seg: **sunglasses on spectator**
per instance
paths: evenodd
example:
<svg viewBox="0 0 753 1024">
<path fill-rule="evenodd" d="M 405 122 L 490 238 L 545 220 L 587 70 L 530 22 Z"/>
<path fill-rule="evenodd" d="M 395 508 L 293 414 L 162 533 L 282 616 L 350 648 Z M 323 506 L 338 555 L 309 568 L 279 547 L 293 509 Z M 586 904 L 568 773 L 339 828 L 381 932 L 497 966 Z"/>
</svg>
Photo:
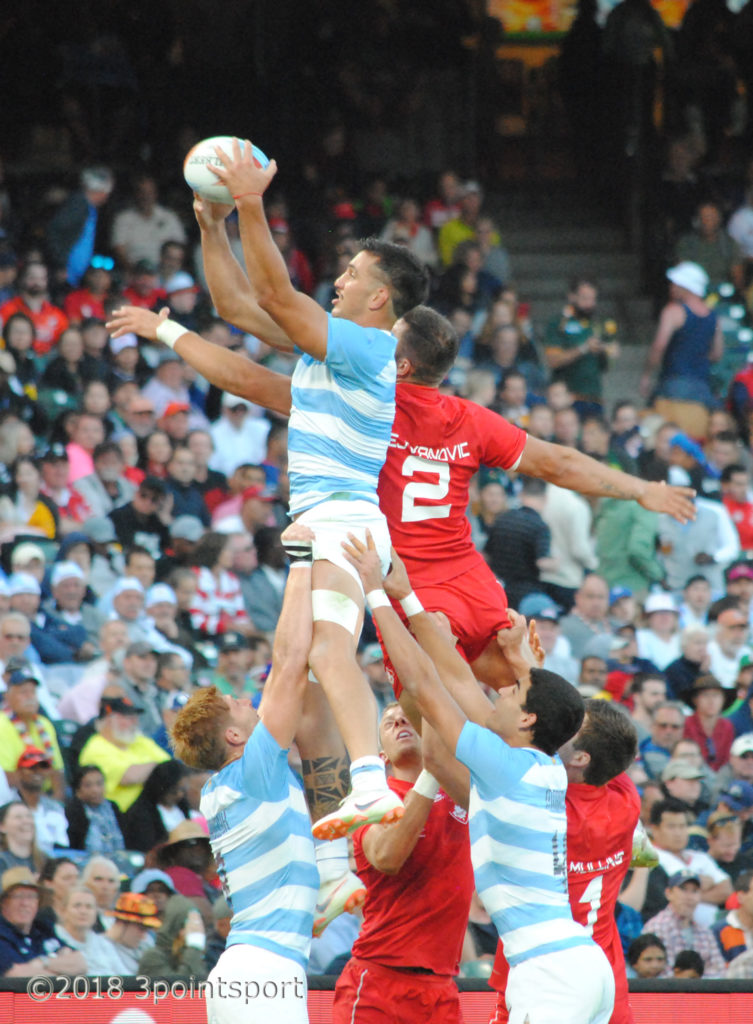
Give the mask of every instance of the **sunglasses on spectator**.
<svg viewBox="0 0 753 1024">
<path fill-rule="evenodd" d="M 91 257 L 90 266 L 95 269 L 103 269 L 107 271 L 112 271 L 114 268 L 114 259 L 110 257 L 98 255 Z"/>
</svg>

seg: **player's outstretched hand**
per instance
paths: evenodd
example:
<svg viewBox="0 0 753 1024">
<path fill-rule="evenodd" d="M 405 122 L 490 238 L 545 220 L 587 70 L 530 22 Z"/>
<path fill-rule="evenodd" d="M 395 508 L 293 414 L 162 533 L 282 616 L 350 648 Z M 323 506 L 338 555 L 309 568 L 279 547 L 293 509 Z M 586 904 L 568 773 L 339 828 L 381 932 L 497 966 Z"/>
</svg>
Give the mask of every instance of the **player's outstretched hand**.
<svg viewBox="0 0 753 1024">
<path fill-rule="evenodd" d="M 156 332 L 159 325 L 169 317 L 169 310 L 166 306 L 157 314 L 151 311 L 139 307 L 126 305 L 114 310 L 106 326 L 112 337 L 119 337 L 128 333 L 132 333 L 148 340 L 154 341 L 158 340 Z"/>
<path fill-rule="evenodd" d="M 231 156 L 218 146 L 214 148 L 222 167 L 217 167 L 212 164 L 207 165 L 212 172 L 228 189 L 235 198 L 245 194 L 254 193 L 262 195 L 273 179 L 277 171 L 276 161 L 271 160 L 266 168 L 259 167 L 254 160 L 251 143 L 246 139 L 242 152 L 238 138 L 233 138 Z"/>
<path fill-rule="evenodd" d="M 312 563 L 312 547 L 315 536 L 314 531 L 305 524 L 296 521 L 287 526 L 281 535 L 281 542 L 288 556 L 295 562 Z"/>
<path fill-rule="evenodd" d="M 643 496 L 638 503 L 647 510 L 670 515 L 682 524 L 688 523 L 696 518 L 696 510 L 693 501 L 696 492 L 692 488 L 669 485 L 663 482 L 649 482 Z"/>
<path fill-rule="evenodd" d="M 404 564 L 395 549 L 391 546 L 391 564 L 389 572 L 384 581 L 384 588 L 388 596 L 397 600 L 401 600 L 409 595 L 412 591 L 412 587 Z"/>
<path fill-rule="evenodd" d="M 349 532 L 347 541 L 342 541 L 342 547 L 347 560 L 358 572 L 366 593 L 375 590 L 381 590 L 383 585 L 381 563 L 373 538 L 369 530 L 366 530 L 366 539 L 365 543 Z"/>
<path fill-rule="evenodd" d="M 234 205 L 215 203 L 194 192 L 193 209 L 201 231 L 208 231 L 220 224 L 234 211 Z"/>
</svg>

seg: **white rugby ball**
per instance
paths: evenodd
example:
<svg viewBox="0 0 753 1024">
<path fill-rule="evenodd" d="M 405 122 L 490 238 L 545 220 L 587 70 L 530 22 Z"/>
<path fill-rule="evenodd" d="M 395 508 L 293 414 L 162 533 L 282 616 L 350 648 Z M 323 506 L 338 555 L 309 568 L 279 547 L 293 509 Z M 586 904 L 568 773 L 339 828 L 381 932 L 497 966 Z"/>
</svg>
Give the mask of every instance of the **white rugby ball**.
<svg viewBox="0 0 753 1024">
<path fill-rule="evenodd" d="M 205 139 L 193 146 L 185 158 L 183 168 L 184 178 L 189 187 L 210 201 L 232 205 L 234 201 L 228 189 L 209 169 L 210 165 L 221 167 L 221 162 L 214 148 L 219 147 L 230 156 L 233 149 L 231 136 L 217 136 Z M 265 167 L 270 163 L 265 154 L 252 144 L 252 155 L 257 166 Z M 239 139 L 242 153 L 245 147 L 244 141 Z"/>
</svg>

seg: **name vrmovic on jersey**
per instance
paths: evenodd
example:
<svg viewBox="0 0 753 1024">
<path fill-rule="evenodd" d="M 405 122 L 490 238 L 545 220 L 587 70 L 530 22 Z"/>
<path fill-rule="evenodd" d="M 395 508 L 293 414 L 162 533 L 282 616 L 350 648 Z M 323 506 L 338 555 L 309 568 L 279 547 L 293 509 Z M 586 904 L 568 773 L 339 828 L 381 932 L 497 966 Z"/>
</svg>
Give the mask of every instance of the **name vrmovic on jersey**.
<svg viewBox="0 0 753 1024">
<path fill-rule="evenodd" d="M 574 873 L 588 873 L 596 871 L 605 871 L 621 865 L 624 859 L 625 851 L 619 850 L 613 854 L 593 862 L 573 861 L 569 861 L 569 872 Z"/>
<path fill-rule="evenodd" d="M 468 442 L 462 442 L 448 447 L 434 448 L 421 445 L 413 445 L 407 441 L 401 440 L 399 436 L 392 432 L 389 447 L 402 450 L 407 450 L 412 454 L 425 459 L 436 461 L 452 462 L 471 457 L 468 448 Z"/>
</svg>

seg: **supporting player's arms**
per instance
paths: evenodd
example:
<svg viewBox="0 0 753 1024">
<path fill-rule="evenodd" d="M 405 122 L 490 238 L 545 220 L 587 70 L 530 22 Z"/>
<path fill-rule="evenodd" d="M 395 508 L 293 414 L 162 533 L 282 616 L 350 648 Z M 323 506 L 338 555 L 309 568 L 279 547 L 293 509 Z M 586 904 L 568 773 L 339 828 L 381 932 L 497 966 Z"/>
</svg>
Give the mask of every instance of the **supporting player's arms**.
<svg viewBox="0 0 753 1024">
<path fill-rule="evenodd" d="M 693 488 L 670 486 L 663 482 L 649 482 L 608 466 L 572 448 L 548 442 L 528 436 L 517 468 L 520 473 L 535 477 L 588 496 L 634 500 L 647 510 L 669 514 L 683 524 L 695 518 L 695 509 L 692 500 L 695 494 Z"/>
<path fill-rule="evenodd" d="M 208 341 L 194 332 L 187 331 L 175 341 L 174 349 L 184 360 L 213 384 L 225 391 L 238 395 L 281 415 L 288 415 L 291 407 L 291 388 L 289 378 L 259 365 L 245 356 Z M 158 341 L 157 328 L 169 315 L 169 310 L 165 308 L 158 314 L 133 306 L 124 306 L 115 310 L 106 326 L 114 337 L 130 332 L 152 341 Z"/>
<path fill-rule="evenodd" d="M 201 231 L 201 240 L 204 271 L 212 302 L 221 318 L 260 339 L 267 344 L 281 350 L 292 351 L 294 346 L 285 333 L 259 305 L 253 286 L 231 249 L 226 229 L 226 218 L 235 208 L 224 204 L 212 203 L 195 193 L 194 212 Z"/>
<path fill-rule="evenodd" d="M 431 658 L 419 647 L 391 606 L 372 608 L 372 615 L 378 626 L 391 661 L 405 689 L 416 701 L 422 716 L 432 725 L 449 749 L 455 750 L 458 738 L 467 718 L 441 683 Z M 380 564 L 371 535 L 367 530 L 367 545 L 363 544 L 351 534 L 343 545 L 345 555 L 358 571 L 367 594 L 373 591 L 382 591 L 382 580 Z"/>
<path fill-rule="evenodd" d="M 312 636 L 311 565 L 298 562 L 291 568 L 286 585 L 281 613 L 275 633 L 271 672 L 265 685 L 258 716 L 279 745 L 285 749 L 290 746 L 300 723 L 304 693 L 308 680 L 308 660 Z M 313 532 L 302 524 L 292 523 L 283 534 L 289 539 L 312 539 Z"/>
<path fill-rule="evenodd" d="M 414 849 L 429 816 L 433 805 L 433 800 L 410 791 L 404 799 L 405 811 L 398 823 L 388 826 L 376 825 L 369 827 L 363 836 L 362 845 L 364 854 L 371 865 L 379 871 L 388 875 L 394 875 L 398 873 Z"/>
<path fill-rule="evenodd" d="M 439 783 L 441 787 L 455 803 L 467 810 L 469 805 L 470 785 L 470 771 L 456 759 L 453 752 L 446 746 L 433 727 L 426 722 L 422 723 L 422 750 L 424 767 L 430 772 Z"/>
<path fill-rule="evenodd" d="M 232 155 L 227 154 L 218 147 L 216 151 L 223 167 L 210 167 L 236 198 L 244 257 L 249 278 L 253 283 L 259 305 L 297 346 L 317 359 L 323 360 L 327 350 L 328 320 L 326 312 L 311 298 L 293 288 L 284 259 L 273 239 L 265 216 L 262 196 L 278 171 L 274 160 L 264 169 L 254 163 L 251 144 L 247 140 L 242 153 L 238 140 L 234 138 Z"/>
</svg>

